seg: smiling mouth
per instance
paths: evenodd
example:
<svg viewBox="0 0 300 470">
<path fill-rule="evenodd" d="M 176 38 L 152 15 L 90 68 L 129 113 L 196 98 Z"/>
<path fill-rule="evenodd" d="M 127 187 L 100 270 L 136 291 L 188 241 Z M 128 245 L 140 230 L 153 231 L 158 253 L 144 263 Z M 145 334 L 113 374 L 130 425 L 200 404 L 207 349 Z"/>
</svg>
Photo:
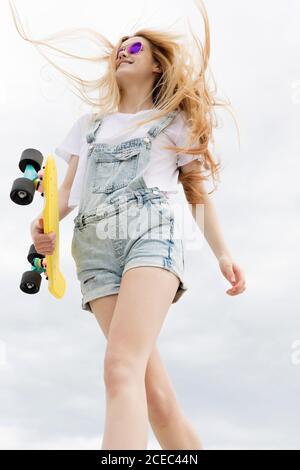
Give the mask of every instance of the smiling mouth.
<svg viewBox="0 0 300 470">
<path fill-rule="evenodd" d="M 121 62 L 118 67 L 118 68 L 122 65 L 127 64 L 128 65 L 132 65 L 132 63 L 128 62 Z"/>
</svg>

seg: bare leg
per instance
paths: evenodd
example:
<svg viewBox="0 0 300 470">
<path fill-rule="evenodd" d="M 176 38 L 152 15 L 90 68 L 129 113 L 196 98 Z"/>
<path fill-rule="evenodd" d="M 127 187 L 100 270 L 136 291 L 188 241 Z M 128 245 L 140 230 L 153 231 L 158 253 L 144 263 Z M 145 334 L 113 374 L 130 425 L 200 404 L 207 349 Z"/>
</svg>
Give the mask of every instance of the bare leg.
<svg viewBox="0 0 300 470">
<path fill-rule="evenodd" d="M 156 346 L 155 344 L 148 361 L 145 377 L 148 411 L 148 417 L 154 433 L 163 449 L 202 449 L 203 447 L 200 439 L 190 423 L 181 410 L 180 405 L 177 400 L 175 391 Z M 110 326 L 113 316 L 118 294 L 98 298 L 89 303 L 97 321 L 106 338 L 108 337 Z"/>
<path fill-rule="evenodd" d="M 123 276 L 118 297 L 110 327 L 104 361 L 104 378 L 106 389 L 106 416 L 102 449 L 147 449 L 148 422 L 148 414 L 145 384 L 145 375 L 147 364 L 156 340 L 178 287 L 179 280 L 173 273 L 161 268 L 147 266 L 129 269 Z"/>
<path fill-rule="evenodd" d="M 175 390 L 156 346 L 155 346 L 152 351 L 147 367 L 145 379 L 148 403 L 149 418 L 154 433 L 163 449 L 170 450 L 182 449 L 191 450 L 203 449 L 203 445 L 198 434 L 190 422 L 184 414 L 178 401 Z"/>
</svg>

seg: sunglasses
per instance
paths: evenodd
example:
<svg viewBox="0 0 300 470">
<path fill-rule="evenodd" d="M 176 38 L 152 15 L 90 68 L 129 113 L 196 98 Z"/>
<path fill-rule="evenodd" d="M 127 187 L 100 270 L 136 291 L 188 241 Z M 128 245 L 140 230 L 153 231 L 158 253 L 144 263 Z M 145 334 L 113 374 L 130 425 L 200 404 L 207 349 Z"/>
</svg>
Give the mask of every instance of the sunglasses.
<svg viewBox="0 0 300 470">
<path fill-rule="evenodd" d="M 120 53 L 124 49 L 131 54 L 137 54 L 143 50 L 144 50 L 143 44 L 140 42 L 136 42 L 118 49 L 116 58 L 119 59 Z"/>
</svg>

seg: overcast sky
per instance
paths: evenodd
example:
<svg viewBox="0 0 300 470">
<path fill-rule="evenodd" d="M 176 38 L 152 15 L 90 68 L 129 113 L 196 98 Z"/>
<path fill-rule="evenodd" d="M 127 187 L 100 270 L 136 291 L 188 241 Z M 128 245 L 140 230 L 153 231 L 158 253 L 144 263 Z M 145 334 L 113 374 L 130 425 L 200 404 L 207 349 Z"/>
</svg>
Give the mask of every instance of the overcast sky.
<svg viewBox="0 0 300 470">
<path fill-rule="evenodd" d="M 299 151 L 300 82 L 298 20 L 300 12 L 299 2 L 290 0 L 236 1 L 206 0 L 211 30 L 211 65 L 221 97 L 229 99 L 234 109 L 240 132 L 241 144 L 239 149 L 235 124 L 229 112 L 220 110 L 218 114 L 223 126 L 215 132 L 216 150 L 224 165 L 219 188 L 214 198 L 226 242 L 236 262 L 245 270 L 247 290 L 235 298 L 225 293 L 230 286 L 221 273 L 214 255 L 198 231 L 186 254 L 186 279 L 190 289 L 171 307 L 158 339 L 158 346 L 173 382 L 183 409 L 199 433 L 206 449 L 300 449 L 300 418 L 299 403 L 300 381 L 299 251 L 299 176 L 300 172 Z M 21 39 L 14 26 L 7 2 L 0 2 L 1 81 L 0 98 L 2 157 L 1 213 L 2 217 L 1 246 L 0 415 L 0 449 L 100 449 L 104 423 L 105 401 L 103 378 L 103 359 L 106 341 L 94 317 L 81 309 L 81 295 L 71 251 L 74 210 L 61 224 L 61 266 L 67 280 L 67 293 L 61 301 L 48 294 L 45 278 L 38 295 L 28 296 L 19 290 L 20 275 L 30 267 L 26 258 L 31 241 L 29 229 L 30 222 L 42 209 L 42 198 L 37 195 L 32 205 L 21 207 L 12 203 L 9 194 L 13 180 L 20 176 L 18 162 L 22 151 L 30 146 L 39 149 L 46 155 L 52 153 L 78 116 L 90 110 L 68 90 L 63 78 L 46 63 L 33 46 Z M 114 43 L 121 35 L 134 33 L 135 25 L 168 28 L 177 20 L 179 30 L 186 27 L 186 18 L 203 39 L 202 19 L 192 1 L 119 1 L 101 2 L 90 0 L 84 2 L 16 0 L 16 5 L 26 29 L 34 38 L 41 38 L 68 27 L 90 27 L 98 30 Z M 60 182 L 64 176 L 67 164 L 56 156 Z M 149 449 L 160 449 L 159 445 L 149 425 Z"/>
</svg>

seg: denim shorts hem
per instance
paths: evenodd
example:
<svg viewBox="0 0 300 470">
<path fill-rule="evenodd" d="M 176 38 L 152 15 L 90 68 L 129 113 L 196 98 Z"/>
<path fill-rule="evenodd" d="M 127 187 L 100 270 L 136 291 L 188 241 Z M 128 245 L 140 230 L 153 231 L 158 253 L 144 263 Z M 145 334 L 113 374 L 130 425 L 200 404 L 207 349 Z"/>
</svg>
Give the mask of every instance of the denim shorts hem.
<svg viewBox="0 0 300 470">
<path fill-rule="evenodd" d="M 142 261 L 138 262 L 136 259 L 131 263 L 127 263 L 126 266 L 123 271 L 123 274 L 130 269 L 136 267 L 148 266 L 159 267 L 167 270 L 173 273 L 179 278 L 180 282 L 178 289 L 175 295 L 172 303 L 173 303 L 177 302 L 182 295 L 188 290 L 188 287 L 183 278 L 181 274 L 177 272 L 178 271 L 174 269 L 163 265 L 158 263 L 157 264 L 145 262 L 146 261 Z"/>
<path fill-rule="evenodd" d="M 89 302 L 89 301 L 94 300 L 97 298 L 115 294 L 118 294 L 120 288 L 119 286 L 114 288 L 104 291 L 101 287 L 94 289 L 86 294 L 82 297 L 82 309 L 91 313 L 93 313 L 90 307 Z"/>
</svg>

